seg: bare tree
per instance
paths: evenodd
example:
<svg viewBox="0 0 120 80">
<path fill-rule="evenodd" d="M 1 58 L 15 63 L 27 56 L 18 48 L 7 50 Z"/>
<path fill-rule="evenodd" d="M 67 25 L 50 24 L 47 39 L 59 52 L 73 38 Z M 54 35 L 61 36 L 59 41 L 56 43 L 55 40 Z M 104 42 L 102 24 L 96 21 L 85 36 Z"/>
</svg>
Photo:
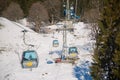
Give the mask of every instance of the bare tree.
<svg viewBox="0 0 120 80">
<path fill-rule="evenodd" d="M 11 20 L 15 20 L 13 21 L 23 18 L 24 14 L 22 10 L 19 5 L 19 4 L 13 2 L 6 8 L 7 9 L 2 12 L 2 16 L 7 18 Z"/>
<path fill-rule="evenodd" d="M 48 11 L 49 13 L 50 19 L 52 23 L 52 19 L 54 19 L 54 21 L 56 21 L 60 20 L 60 16 L 62 12 L 61 13 L 62 9 L 61 11 L 62 3 L 62 1 L 60 0 L 45 0 L 47 1 L 43 1 L 45 2 L 43 3 Z"/>
<path fill-rule="evenodd" d="M 30 9 L 29 12 L 28 20 L 29 20 L 35 23 L 35 31 L 38 32 L 39 32 L 41 24 L 42 21 L 47 22 L 49 19 L 48 13 L 46 9 L 40 2 L 37 2 L 33 4 Z"/>
<path fill-rule="evenodd" d="M 100 5 L 99 0 L 91 0 L 90 3 L 90 5 L 92 5 L 90 9 L 89 9 L 84 12 L 84 16 L 81 18 L 86 22 L 91 23 L 90 27 L 91 25 L 91 32 L 90 37 L 91 35 L 92 39 L 96 39 L 97 37 L 98 31 L 99 33 L 98 22 L 100 18 L 100 7 L 101 3 Z"/>
<path fill-rule="evenodd" d="M 1 15 L 3 10 L 8 6 L 9 2 L 8 0 L 0 0 L 0 17 Z"/>
<path fill-rule="evenodd" d="M 84 12 L 84 19 L 86 19 L 86 22 L 93 23 L 95 23 L 98 19 L 100 15 L 99 16 L 99 11 L 96 9 L 89 9 L 91 10 L 86 10 L 88 11 Z"/>
</svg>

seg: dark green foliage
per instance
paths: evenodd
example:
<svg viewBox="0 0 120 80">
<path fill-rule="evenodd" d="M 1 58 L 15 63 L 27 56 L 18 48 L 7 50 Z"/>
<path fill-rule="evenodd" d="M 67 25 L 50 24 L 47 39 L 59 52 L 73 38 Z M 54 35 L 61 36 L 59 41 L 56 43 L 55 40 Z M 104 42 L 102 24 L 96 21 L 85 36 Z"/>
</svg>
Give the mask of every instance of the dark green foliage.
<svg viewBox="0 0 120 80">
<path fill-rule="evenodd" d="M 103 0 L 103 2 L 100 0 L 103 5 L 103 9 L 101 9 L 102 13 L 101 11 L 101 19 L 99 21 L 99 31 L 96 38 L 96 47 L 93 57 L 94 63 L 91 68 L 92 69 L 91 73 L 94 79 L 95 80 L 120 80 L 120 75 L 119 77 L 120 71 L 120 22 L 119 24 L 120 20 L 120 13 L 119 15 L 120 9 L 120 1 L 118 0 Z"/>
<path fill-rule="evenodd" d="M 116 76 L 119 80 L 120 78 L 120 26 L 119 27 L 117 30 L 119 31 L 118 33 L 117 31 L 116 36 L 115 43 L 116 43 L 115 54 L 113 56 L 113 60 L 115 65 L 113 69 L 112 68 L 115 78 Z M 120 24 L 119 22 L 119 26 Z"/>
</svg>

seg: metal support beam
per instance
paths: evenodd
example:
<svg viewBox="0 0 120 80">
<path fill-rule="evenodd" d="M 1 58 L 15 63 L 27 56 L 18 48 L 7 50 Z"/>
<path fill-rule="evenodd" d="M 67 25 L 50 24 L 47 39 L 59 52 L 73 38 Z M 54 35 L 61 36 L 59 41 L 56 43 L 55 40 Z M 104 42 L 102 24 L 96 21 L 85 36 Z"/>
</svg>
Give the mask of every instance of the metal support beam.
<svg viewBox="0 0 120 80">
<path fill-rule="evenodd" d="M 66 15 L 68 21 L 70 18 L 70 11 L 69 4 L 69 0 L 67 0 L 67 7 L 66 5 L 67 13 L 67 17 Z"/>
<path fill-rule="evenodd" d="M 65 22 L 64 26 L 63 27 L 63 52 L 62 57 L 64 57 L 66 58 L 67 54 L 68 56 L 67 49 L 67 28 L 70 26 L 66 25 L 66 22 Z M 70 13 L 69 4 L 69 0 L 67 0 L 67 4 L 66 7 L 67 11 L 66 14 L 67 12 L 66 19 L 67 22 L 69 19 L 70 21 Z M 63 59 L 64 58 L 62 58 L 62 59 Z"/>
</svg>

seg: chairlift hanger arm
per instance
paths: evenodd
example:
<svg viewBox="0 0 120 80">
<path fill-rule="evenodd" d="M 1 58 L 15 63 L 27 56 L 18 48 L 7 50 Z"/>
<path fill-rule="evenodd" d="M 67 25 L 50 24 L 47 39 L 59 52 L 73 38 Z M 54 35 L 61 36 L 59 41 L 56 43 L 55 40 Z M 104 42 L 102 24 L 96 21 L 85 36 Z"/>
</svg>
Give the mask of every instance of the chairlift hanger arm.
<svg viewBox="0 0 120 80">
<path fill-rule="evenodd" d="M 29 32 L 25 29 L 23 30 L 21 31 L 23 32 Z"/>
</svg>

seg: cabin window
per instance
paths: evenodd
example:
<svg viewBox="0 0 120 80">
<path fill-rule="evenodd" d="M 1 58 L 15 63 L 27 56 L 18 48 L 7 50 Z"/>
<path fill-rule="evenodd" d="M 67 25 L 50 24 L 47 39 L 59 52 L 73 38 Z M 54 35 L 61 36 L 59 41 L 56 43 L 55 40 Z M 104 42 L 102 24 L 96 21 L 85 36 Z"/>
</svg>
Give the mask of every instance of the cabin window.
<svg viewBox="0 0 120 80">
<path fill-rule="evenodd" d="M 37 59 L 37 56 L 35 52 L 28 52 L 30 51 L 24 53 L 24 59 L 27 60 L 33 60 Z"/>
</svg>

